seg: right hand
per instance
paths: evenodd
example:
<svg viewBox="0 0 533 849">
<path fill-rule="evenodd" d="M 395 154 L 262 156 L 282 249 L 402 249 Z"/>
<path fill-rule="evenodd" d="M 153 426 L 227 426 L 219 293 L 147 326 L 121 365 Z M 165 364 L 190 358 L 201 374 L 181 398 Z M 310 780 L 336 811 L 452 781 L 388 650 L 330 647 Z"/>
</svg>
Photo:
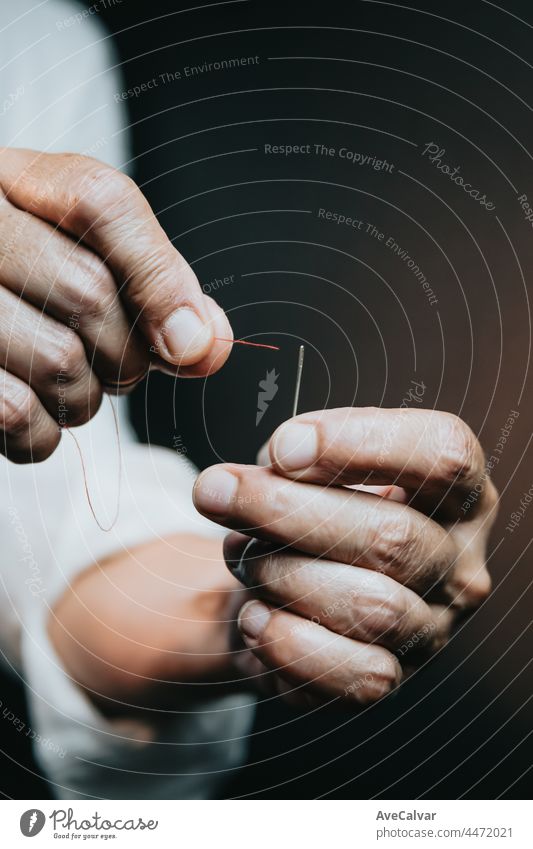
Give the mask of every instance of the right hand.
<svg viewBox="0 0 533 849">
<path fill-rule="evenodd" d="M 498 495 L 487 473 L 485 458 L 476 436 L 462 420 L 446 412 L 420 409 L 339 408 L 304 413 L 282 424 L 269 441 L 269 466 L 223 464 L 204 470 L 195 484 L 193 496 L 196 507 L 205 517 L 240 532 L 225 539 L 225 559 L 232 573 L 254 597 L 240 610 L 238 623 L 243 640 L 250 653 L 241 655 L 240 665 L 252 680 L 269 684 L 294 704 L 312 705 L 340 701 L 359 708 L 386 695 L 448 640 L 460 616 L 482 604 L 492 584 L 487 569 L 487 542 L 497 511 Z"/>
<path fill-rule="evenodd" d="M 152 366 L 182 376 L 203 376 L 218 370 L 231 352 L 231 343 L 216 341 L 214 337 L 232 338 L 232 330 L 222 310 L 201 291 L 195 273 L 167 238 L 142 193 L 130 178 L 95 159 L 75 154 L 48 154 L 0 147 L 0 452 L 15 462 L 36 462 L 46 459 L 58 446 L 62 427 L 84 424 L 98 411 L 103 392 L 134 387 Z"/>
</svg>

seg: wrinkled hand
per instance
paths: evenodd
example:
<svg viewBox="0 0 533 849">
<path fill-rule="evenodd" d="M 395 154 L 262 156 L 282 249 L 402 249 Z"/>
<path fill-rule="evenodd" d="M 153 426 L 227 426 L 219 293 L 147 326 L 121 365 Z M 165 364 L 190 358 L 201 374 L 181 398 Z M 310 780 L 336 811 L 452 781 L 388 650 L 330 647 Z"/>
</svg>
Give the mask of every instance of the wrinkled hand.
<svg viewBox="0 0 533 849">
<path fill-rule="evenodd" d="M 202 293 L 194 272 L 166 237 L 141 191 L 129 177 L 91 158 L 75 154 L 45 154 L 27 150 L 0 148 L 0 432 L 0 451 L 17 463 L 46 459 L 58 445 L 61 427 L 81 424 L 89 420 L 98 409 L 104 389 L 129 388 L 140 380 L 151 366 L 187 376 L 207 375 L 224 364 L 232 345 L 214 340 L 214 336 L 233 337 L 223 310 Z"/>
<path fill-rule="evenodd" d="M 459 612 L 477 607 L 489 593 L 490 581 L 485 562 L 487 538 L 496 513 L 497 497 L 493 484 L 486 477 L 483 451 L 471 430 L 455 415 L 427 410 L 343 409 L 302 414 L 279 427 L 269 442 L 270 466 L 262 467 L 227 464 L 212 467 L 200 475 L 193 494 L 197 508 L 212 520 L 245 533 L 229 535 L 225 545 L 226 563 L 255 598 L 240 609 L 239 626 L 244 642 L 256 660 L 248 664 L 250 676 L 263 673 L 288 699 L 300 704 L 339 698 L 360 705 L 371 703 L 397 687 L 404 673 L 445 643 Z M 469 496 L 470 510 L 463 512 L 460 507 Z M 370 485 L 373 491 L 347 487 Z"/>
</svg>

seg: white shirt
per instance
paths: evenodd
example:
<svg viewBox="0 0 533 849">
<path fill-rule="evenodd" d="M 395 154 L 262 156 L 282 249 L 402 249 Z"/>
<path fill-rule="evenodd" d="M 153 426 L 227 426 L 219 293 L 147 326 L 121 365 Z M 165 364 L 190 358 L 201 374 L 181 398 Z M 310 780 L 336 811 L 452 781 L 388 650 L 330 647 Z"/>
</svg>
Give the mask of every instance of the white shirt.
<svg viewBox="0 0 533 849">
<path fill-rule="evenodd" d="M 57 798 L 207 798 L 221 791 L 225 779 L 243 762 L 253 714 L 252 697 L 236 694 L 187 707 L 187 713 L 158 714 L 152 727 L 127 719 L 111 721 L 103 717 L 82 691 L 69 679 L 46 634 L 47 613 L 78 572 L 118 550 L 183 530 L 218 536 L 221 531 L 195 512 L 190 498 L 195 471 L 174 451 L 137 444 L 120 405 L 123 476 L 119 521 L 110 533 L 99 530 L 87 504 L 79 458 L 73 440 L 64 434 L 59 448 L 45 463 L 19 467 L 0 457 L 0 532 L 2 541 L 0 567 L 0 644 L 9 668 L 26 684 L 32 728 L 23 730 L 33 739 L 35 755 Z M 19 0 L 0 8 L 0 146 L 87 153 L 122 169 L 128 169 L 125 114 L 112 95 L 123 89 L 110 42 L 94 15 L 78 19 L 80 8 L 64 0 Z M 116 497 L 118 452 L 111 410 L 105 400 L 101 410 L 89 424 L 75 430 L 88 468 L 89 486 L 99 516 L 105 523 L 113 513 Z"/>
</svg>

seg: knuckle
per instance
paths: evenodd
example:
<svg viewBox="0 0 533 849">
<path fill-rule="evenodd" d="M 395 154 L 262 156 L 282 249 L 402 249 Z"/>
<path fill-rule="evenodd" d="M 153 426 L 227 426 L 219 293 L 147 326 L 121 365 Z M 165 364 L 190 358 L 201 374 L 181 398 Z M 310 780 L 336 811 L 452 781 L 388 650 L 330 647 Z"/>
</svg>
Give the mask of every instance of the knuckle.
<svg viewBox="0 0 533 849">
<path fill-rule="evenodd" d="M 397 596 L 383 599 L 379 605 L 373 610 L 369 617 L 368 625 L 369 635 L 374 642 L 384 642 L 388 645 L 396 646 L 402 643 L 406 629 L 406 618 L 407 612 L 404 602 L 403 604 Z"/>
<path fill-rule="evenodd" d="M 447 414 L 444 420 L 444 432 L 440 434 L 444 447 L 439 460 L 439 469 L 440 475 L 447 484 L 452 485 L 471 483 L 483 466 L 483 455 L 480 444 L 472 431 L 465 422 L 455 415 Z"/>
<path fill-rule="evenodd" d="M 78 308 L 80 312 L 80 320 L 100 319 L 105 316 L 115 302 L 117 292 L 115 282 L 112 274 L 102 261 L 88 252 L 75 251 L 73 257 L 76 272 L 75 277 L 79 283 L 70 286 L 69 290 L 65 292 L 66 298 L 69 302 L 69 306 Z"/>
<path fill-rule="evenodd" d="M 108 272 L 100 270 L 99 274 L 90 279 L 82 294 L 81 303 L 82 314 L 81 319 L 83 323 L 94 321 L 94 320 L 101 321 L 105 319 L 116 304 L 116 290 Z"/>
<path fill-rule="evenodd" d="M 48 381 L 69 383 L 77 380 L 81 371 L 86 364 L 85 350 L 82 341 L 73 330 L 65 327 L 61 329 L 60 337 L 56 337 L 53 344 L 42 348 L 40 354 L 40 365 L 44 378 Z"/>
<path fill-rule="evenodd" d="M 72 182 L 74 186 L 73 192 L 69 205 L 74 214 L 80 215 L 86 224 L 90 225 L 96 221 L 105 222 L 111 215 L 114 219 L 131 197 L 132 192 L 138 192 L 135 182 L 126 175 L 106 164 L 90 157 L 78 156 L 76 165 L 77 175 L 77 180 Z"/>
<path fill-rule="evenodd" d="M 391 517 L 381 523 L 376 525 L 373 531 L 370 546 L 370 551 L 374 566 L 377 570 L 386 574 L 392 572 L 397 576 L 413 558 L 416 554 L 418 543 L 418 535 L 414 526 L 414 521 L 408 509 L 402 509 L 396 517 Z"/>
<path fill-rule="evenodd" d="M 47 154 L 37 153 L 30 161 L 25 163 L 17 179 L 17 186 L 25 194 L 30 194 L 34 199 L 39 204 L 54 193 L 63 193 L 63 198 L 69 201 L 75 197 L 76 188 L 90 158 L 78 153 L 59 153 Z"/>
</svg>

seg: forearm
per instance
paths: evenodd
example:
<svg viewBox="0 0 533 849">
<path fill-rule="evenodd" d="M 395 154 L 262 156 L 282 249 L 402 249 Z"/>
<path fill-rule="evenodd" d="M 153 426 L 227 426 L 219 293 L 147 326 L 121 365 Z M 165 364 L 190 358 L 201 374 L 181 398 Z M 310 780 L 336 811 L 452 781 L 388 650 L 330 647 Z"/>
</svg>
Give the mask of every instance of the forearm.
<svg viewBox="0 0 533 849">
<path fill-rule="evenodd" d="M 88 567 L 69 588 L 51 611 L 48 628 L 51 640 L 67 672 L 101 708 L 110 713 L 126 711 L 152 704 L 162 705 L 175 703 L 178 696 L 184 699 L 195 691 L 191 684 L 211 682 L 218 684 L 232 679 L 231 643 L 236 613 L 243 601 L 243 591 L 227 571 L 223 563 L 221 542 L 194 535 L 178 534 L 166 539 L 156 539 L 134 549 L 117 553 L 105 561 Z"/>
</svg>

